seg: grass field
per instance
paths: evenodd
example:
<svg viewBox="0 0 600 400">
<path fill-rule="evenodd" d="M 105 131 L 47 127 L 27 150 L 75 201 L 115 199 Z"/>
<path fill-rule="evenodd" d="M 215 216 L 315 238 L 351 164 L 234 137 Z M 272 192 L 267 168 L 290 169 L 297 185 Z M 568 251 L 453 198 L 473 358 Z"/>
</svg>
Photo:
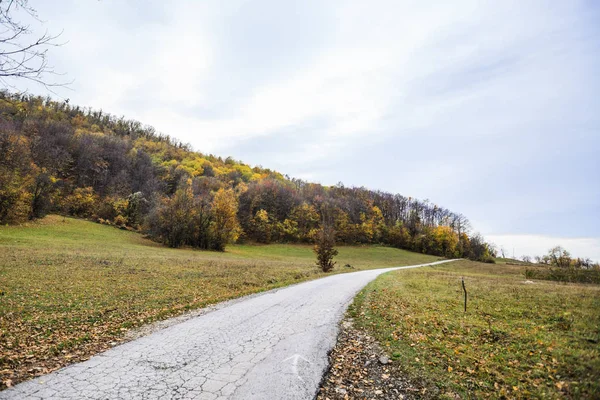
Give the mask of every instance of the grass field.
<svg viewBox="0 0 600 400">
<path fill-rule="evenodd" d="M 466 260 L 445 265 L 385 274 L 370 284 L 358 295 L 349 311 L 360 327 L 376 337 L 393 359 L 398 360 L 405 374 L 419 381 L 425 380 L 430 398 L 598 398 L 600 391 L 600 286 L 558 283 L 545 281 L 525 282 L 523 266 L 481 264 Z M 467 314 L 463 310 L 462 276 L 464 278 L 469 297 Z"/>
<path fill-rule="evenodd" d="M 42 374 L 74 361 L 82 360 L 118 341 L 128 329 L 214 303 L 252 293 L 324 276 L 315 266 L 315 257 L 309 245 L 240 245 L 228 247 L 226 253 L 206 252 L 188 249 L 169 249 L 144 238 L 138 234 L 86 221 L 55 216 L 50 216 L 42 220 L 22 227 L 0 227 L 0 378 L 4 387 L 29 377 Z M 412 264 L 434 261 L 438 258 L 390 248 L 370 247 L 341 247 L 335 272 L 343 272 L 380 267 Z M 344 264 L 351 264 L 353 268 L 343 268 Z"/>
</svg>

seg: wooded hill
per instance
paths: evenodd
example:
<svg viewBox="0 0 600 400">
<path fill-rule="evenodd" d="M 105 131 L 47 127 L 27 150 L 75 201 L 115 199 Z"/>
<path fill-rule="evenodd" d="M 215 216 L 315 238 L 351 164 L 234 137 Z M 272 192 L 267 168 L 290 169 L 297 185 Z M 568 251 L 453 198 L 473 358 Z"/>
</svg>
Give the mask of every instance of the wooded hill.
<svg viewBox="0 0 600 400">
<path fill-rule="evenodd" d="M 231 158 L 223 158 L 194 151 L 189 146 L 136 121 L 46 98 L 0 92 L 0 224 L 17 223 L 41 217 L 52 212 L 72 215 L 143 232 L 172 247 L 186 245 L 206 249 L 223 250 L 227 244 L 235 241 L 278 242 L 311 242 L 324 224 L 335 229 L 336 241 L 341 244 L 363 244 L 378 243 L 429 254 L 450 257 L 466 257 L 486 261 L 490 261 L 494 250 L 478 234 L 471 235 L 468 218 L 437 205 L 402 195 L 339 185 L 329 187 L 290 178 L 270 169 L 250 166 Z"/>
</svg>

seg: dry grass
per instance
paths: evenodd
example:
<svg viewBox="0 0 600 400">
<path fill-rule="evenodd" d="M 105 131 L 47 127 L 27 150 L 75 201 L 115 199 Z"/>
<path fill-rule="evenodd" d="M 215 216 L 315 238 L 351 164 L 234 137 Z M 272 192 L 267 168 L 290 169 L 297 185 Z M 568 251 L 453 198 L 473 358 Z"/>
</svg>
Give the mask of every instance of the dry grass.
<svg viewBox="0 0 600 400">
<path fill-rule="evenodd" d="M 398 360 L 407 376 L 428 380 L 430 398 L 596 398 L 600 392 L 600 286 L 537 281 L 532 284 L 524 282 L 524 266 L 493 265 L 462 261 L 440 266 L 384 274 L 359 294 L 350 310 L 358 325 L 375 336 L 394 359 Z M 469 295 L 468 312 L 464 314 L 461 281 L 463 275 Z"/>
<path fill-rule="evenodd" d="M 0 374 L 1 388 L 27 378 L 48 372 L 71 362 L 83 360 L 121 340 L 128 329 L 214 303 L 248 294 L 324 276 L 317 268 L 311 247 L 298 245 L 231 246 L 226 253 L 207 252 L 185 249 L 170 249 L 145 239 L 138 234 L 81 220 L 52 216 L 24 227 L 0 227 Z M 394 249 L 371 247 L 341 247 L 336 272 L 427 262 L 437 258 Z M 355 269 L 339 267 L 347 263 Z"/>
</svg>

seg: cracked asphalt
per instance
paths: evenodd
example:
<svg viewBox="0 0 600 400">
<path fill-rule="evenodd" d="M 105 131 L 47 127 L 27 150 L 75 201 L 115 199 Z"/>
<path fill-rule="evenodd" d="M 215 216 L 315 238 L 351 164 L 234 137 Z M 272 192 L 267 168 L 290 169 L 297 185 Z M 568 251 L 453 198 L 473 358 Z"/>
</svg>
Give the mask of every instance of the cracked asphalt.
<svg viewBox="0 0 600 400">
<path fill-rule="evenodd" d="M 113 348 L 82 363 L 72 365 L 47 375 L 22 383 L 0 393 L 0 399 L 276 399 L 314 399 L 328 364 L 328 353 L 335 345 L 339 323 L 348 305 L 359 290 L 380 274 L 391 270 L 440 264 L 451 260 L 405 267 L 388 268 L 335 275 L 254 296 Z"/>
</svg>

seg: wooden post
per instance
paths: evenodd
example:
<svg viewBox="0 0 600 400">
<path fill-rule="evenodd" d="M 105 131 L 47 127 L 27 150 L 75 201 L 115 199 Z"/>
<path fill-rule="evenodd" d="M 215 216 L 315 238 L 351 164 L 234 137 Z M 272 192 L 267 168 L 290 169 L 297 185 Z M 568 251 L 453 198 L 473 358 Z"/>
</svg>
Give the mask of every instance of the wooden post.
<svg viewBox="0 0 600 400">
<path fill-rule="evenodd" d="M 467 293 L 464 281 L 464 276 L 462 279 L 462 286 L 464 293 L 464 311 L 466 314 L 467 308 Z"/>
</svg>

